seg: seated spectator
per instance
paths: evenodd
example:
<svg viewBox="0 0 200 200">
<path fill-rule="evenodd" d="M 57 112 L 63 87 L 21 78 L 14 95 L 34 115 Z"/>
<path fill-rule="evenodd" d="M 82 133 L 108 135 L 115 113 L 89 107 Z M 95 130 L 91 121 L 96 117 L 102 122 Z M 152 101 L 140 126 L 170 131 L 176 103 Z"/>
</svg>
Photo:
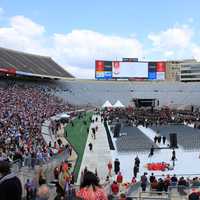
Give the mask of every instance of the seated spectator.
<svg viewBox="0 0 200 200">
<path fill-rule="evenodd" d="M 0 199 L 3 200 L 21 200 L 22 196 L 22 187 L 21 183 L 19 179 L 15 174 L 11 173 L 10 169 L 10 165 L 8 161 L 0 161 L 0 176 L 1 174 L 0 181 Z"/>
<path fill-rule="evenodd" d="M 101 187 L 99 184 L 99 180 L 98 177 L 95 176 L 95 174 L 89 171 L 88 171 L 84 174 L 83 181 L 81 184 L 80 189 L 76 194 L 78 198 L 79 197 L 83 199 L 84 200 L 107 200 L 107 197 L 105 192 Z"/>
</svg>

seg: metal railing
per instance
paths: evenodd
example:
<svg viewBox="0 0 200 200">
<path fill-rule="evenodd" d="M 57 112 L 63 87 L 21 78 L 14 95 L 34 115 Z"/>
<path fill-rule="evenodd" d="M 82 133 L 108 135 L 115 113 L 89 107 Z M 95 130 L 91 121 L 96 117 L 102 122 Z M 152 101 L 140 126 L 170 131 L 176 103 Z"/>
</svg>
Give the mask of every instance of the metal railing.
<svg viewBox="0 0 200 200">
<path fill-rule="evenodd" d="M 11 163 L 11 171 L 18 175 L 20 178 L 23 184 L 25 183 L 26 179 L 30 179 L 34 177 L 37 174 L 35 174 L 38 168 L 42 166 L 42 168 L 46 177 L 47 181 L 48 182 L 53 180 L 54 179 L 53 174 L 55 167 L 59 165 L 62 161 L 68 160 L 69 162 L 71 161 L 67 159 L 69 158 L 68 150 L 64 150 L 64 151 L 56 155 L 51 157 L 50 159 L 43 162 L 40 162 L 36 160 L 38 159 L 30 160 L 30 162 L 35 162 L 35 165 L 33 169 L 30 165 L 25 165 L 25 162 L 20 160 L 17 160 Z"/>
<path fill-rule="evenodd" d="M 173 199 L 171 200 L 175 199 L 180 198 L 180 199 L 184 197 L 187 198 L 193 191 L 194 190 L 199 191 L 200 187 L 200 186 L 196 186 L 190 185 L 192 186 L 186 186 L 179 185 L 175 186 L 169 186 L 168 190 L 169 192 L 169 196 L 170 200 Z"/>
<path fill-rule="evenodd" d="M 125 198 L 128 200 L 128 199 L 131 200 L 170 200 L 169 193 L 155 192 L 150 191 L 148 192 L 138 192 L 140 193 L 136 196 L 129 196 Z M 109 199 L 113 200 L 117 200 L 121 199 L 119 197 L 115 197 L 109 196 Z"/>
</svg>

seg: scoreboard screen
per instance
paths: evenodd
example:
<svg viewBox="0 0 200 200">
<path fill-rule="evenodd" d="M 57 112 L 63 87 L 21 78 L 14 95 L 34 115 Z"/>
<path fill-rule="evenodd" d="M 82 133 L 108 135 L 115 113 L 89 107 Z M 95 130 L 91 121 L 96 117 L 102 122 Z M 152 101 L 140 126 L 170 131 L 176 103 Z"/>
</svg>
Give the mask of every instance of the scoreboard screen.
<svg viewBox="0 0 200 200">
<path fill-rule="evenodd" d="M 114 61 L 113 64 L 113 72 L 112 74 L 114 78 L 142 78 L 147 79 L 148 77 L 148 63 L 146 62 L 122 62 Z"/>
<path fill-rule="evenodd" d="M 159 61 L 153 62 L 130 62 L 116 61 L 112 61 L 96 60 L 95 67 L 95 78 L 98 80 L 122 79 L 151 80 L 165 80 L 166 67 L 166 63 L 164 62 L 157 62 Z"/>
</svg>

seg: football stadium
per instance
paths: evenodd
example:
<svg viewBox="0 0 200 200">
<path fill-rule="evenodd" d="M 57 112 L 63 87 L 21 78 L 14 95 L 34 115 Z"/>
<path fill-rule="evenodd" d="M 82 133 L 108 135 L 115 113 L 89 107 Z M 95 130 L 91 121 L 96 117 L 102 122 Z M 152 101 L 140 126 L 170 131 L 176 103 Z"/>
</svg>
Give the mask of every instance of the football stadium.
<svg viewBox="0 0 200 200">
<path fill-rule="evenodd" d="M 52 199 L 59 195 L 71 199 L 75 198 L 84 175 L 91 171 L 97 176 L 108 197 L 112 199 L 117 199 L 124 195 L 128 198 L 135 199 L 187 199 L 192 190 L 198 189 L 200 157 L 200 114 L 199 110 L 200 86 L 198 82 L 167 81 L 164 76 L 158 80 L 148 80 L 148 70 L 152 70 L 152 66 L 162 66 L 165 71 L 160 73 L 166 73 L 166 63 L 155 62 L 124 61 L 118 62 L 123 66 L 117 67 L 118 73 L 126 67 L 136 66 L 134 72 L 126 81 L 124 76 L 130 74 L 130 70 L 118 79 L 111 79 L 116 61 L 96 61 L 96 80 L 84 80 L 78 79 L 66 71 L 50 57 L 40 56 L 3 48 L 1 48 L 0 61 L 0 70 L 1 78 L 0 82 L 1 102 L 1 138 L 0 142 L 1 160 L 9 163 L 12 173 L 16 174 L 20 181 L 25 187 L 22 191 L 23 195 L 33 199 L 36 194 L 34 190 L 29 191 L 27 187 L 37 187 L 36 182 L 41 187 L 44 183 L 48 185 Z M 139 77 L 143 72 L 137 70 L 140 64 L 147 66 L 147 78 Z M 108 79 L 105 69 L 110 71 L 111 75 Z M 101 73 L 100 80 L 97 73 Z M 103 70 L 98 66 L 99 62 Z M 132 77 L 135 80 L 127 80 Z M 146 183 L 141 187 L 145 179 Z M 102 74 L 106 74 L 105 78 Z"/>
<path fill-rule="evenodd" d="M 147 36 L 154 43 L 154 48 L 145 50 L 146 58 L 134 52 L 136 47 L 141 47 L 134 39 L 127 38 L 122 40 L 115 34 L 109 38 L 99 33 L 86 30 L 75 30 L 66 36 L 55 33 L 51 37 L 47 37 L 44 27 L 31 23 L 27 25 L 30 20 L 18 16 L 11 20 L 11 27 L 0 27 L 0 200 L 131 200 L 200 200 L 200 63 L 196 57 L 200 50 L 192 40 L 186 38 L 187 44 L 183 38 L 195 35 L 193 30 L 188 29 L 195 24 L 193 18 L 188 18 L 188 24 L 171 28 L 158 34 L 151 33 Z M 53 38 L 62 39 L 61 45 L 50 49 L 37 51 L 37 39 L 41 45 Z M 80 78 L 83 62 L 92 63 L 93 77 Z M 81 65 L 76 68 L 65 66 L 59 60 L 68 60 Z M 0 4 L 0 25 L 4 21 L 8 21 Z M 33 11 L 33 18 L 38 19 L 45 13 Z M 109 26 L 106 17 L 105 26 L 115 29 L 113 23 Z M 153 52 L 158 53 L 159 59 L 149 55 Z M 185 54 L 185 49 L 189 49 L 195 55 Z M 61 54 L 69 56 L 58 60 Z M 88 23 L 89 28 L 92 22 L 93 14 Z M 86 40 L 82 39 L 82 33 L 86 34 Z M 71 53 L 70 49 L 72 43 L 75 47 Z M 166 48 L 165 55 L 159 52 Z M 5 43 L 12 38 L 15 42 Z M 29 28 L 36 32 L 28 33 Z M 62 23 L 56 21 L 52 21 L 52 24 Z M 97 40 L 101 41 L 95 47 L 91 44 L 96 45 Z M 75 32 L 75 40 L 71 42 Z M 70 47 L 62 49 L 62 45 Z M 18 39 L 14 38 L 16 31 Z M 120 30 L 126 27 L 121 25 Z M 152 23 L 152 28 L 156 29 Z M 17 33 L 21 31 L 22 35 Z"/>
</svg>

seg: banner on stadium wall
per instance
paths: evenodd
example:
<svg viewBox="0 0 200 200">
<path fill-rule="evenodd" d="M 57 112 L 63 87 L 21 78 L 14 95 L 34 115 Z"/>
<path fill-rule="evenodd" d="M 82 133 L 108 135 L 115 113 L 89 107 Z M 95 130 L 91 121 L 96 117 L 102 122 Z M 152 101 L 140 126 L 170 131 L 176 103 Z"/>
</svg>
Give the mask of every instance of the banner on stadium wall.
<svg viewBox="0 0 200 200">
<path fill-rule="evenodd" d="M 16 74 L 19 75 L 32 76 L 33 76 L 33 74 L 28 72 L 16 71 Z"/>
<path fill-rule="evenodd" d="M 9 67 L 11 68 L 0 68 L 0 73 L 11 74 L 16 74 L 16 70 L 17 69 L 13 68 Z"/>
</svg>

